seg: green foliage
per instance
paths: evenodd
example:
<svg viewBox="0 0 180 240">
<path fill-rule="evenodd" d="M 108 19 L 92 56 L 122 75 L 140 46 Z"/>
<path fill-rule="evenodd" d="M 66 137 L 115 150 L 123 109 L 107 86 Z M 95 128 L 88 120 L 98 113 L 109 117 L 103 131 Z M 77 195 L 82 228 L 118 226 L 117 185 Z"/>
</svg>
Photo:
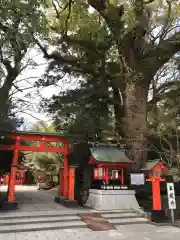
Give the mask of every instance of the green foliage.
<svg viewBox="0 0 180 240">
<path fill-rule="evenodd" d="M 148 134 L 147 123 L 147 110 L 148 90 L 153 82 L 154 78 L 162 68 L 180 49 L 180 37 L 178 30 L 174 31 L 180 13 L 179 1 L 153 1 L 148 4 L 142 1 L 120 1 L 112 0 L 107 2 L 100 0 L 84 0 L 70 1 L 66 0 L 42 1 L 28 0 L 30 1 L 1 1 L 0 29 L 1 33 L 0 42 L 2 47 L 1 52 L 1 81 L 5 83 L 1 97 L 6 100 L 14 81 L 22 69 L 22 60 L 26 53 L 27 49 L 37 43 L 43 52 L 45 57 L 52 60 L 44 77 L 37 82 L 37 86 L 47 86 L 58 83 L 65 77 L 78 79 L 78 87 L 74 90 L 65 91 L 54 97 L 46 107 L 53 117 L 56 129 L 71 132 L 95 132 L 99 129 L 115 128 L 115 121 L 122 129 L 117 131 L 126 139 L 127 145 L 132 148 L 135 160 L 142 161 L 142 153 L 145 149 L 142 143 Z M 168 83 L 164 89 L 161 79 L 160 88 L 157 82 L 154 91 L 159 98 L 152 103 L 159 115 L 155 117 L 155 111 L 149 112 L 149 119 L 153 118 L 150 131 L 161 132 L 166 124 L 165 131 L 176 127 L 179 120 L 179 114 L 176 107 L 179 103 L 178 96 L 178 83 Z M 53 52 L 49 53 L 48 44 L 52 44 L 57 49 Z M 36 39 L 46 40 L 46 47 Z M 90 11 L 90 6 L 94 8 L 94 11 Z M 178 100 L 173 100 L 176 94 Z M 163 116 L 163 125 L 161 121 Z"/>
<path fill-rule="evenodd" d="M 45 152 L 24 152 L 24 156 L 25 156 L 24 160 L 24 164 L 32 171 L 40 170 L 45 172 L 47 173 L 56 174 L 57 176 L 59 169 L 59 167 L 62 166 L 63 162 L 63 154 L 54 152 L 55 153 Z M 40 121 L 39 121 L 31 127 L 30 131 L 44 132 L 51 133 L 55 132 L 55 126 L 53 125 L 46 125 L 44 122 Z M 39 142 L 35 141 L 25 141 L 24 140 L 23 145 L 28 146 L 35 146 L 39 145 Z M 52 142 L 47 143 L 46 141 L 45 145 L 52 146 L 53 146 L 56 144 Z M 61 146 L 61 143 L 56 143 L 57 148 Z"/>
<path fill-rule="evenodd" d="M 34 160 L 37 167 L 37 169 L 39 169 L 45 172 L 53 172 L 51 173 L 55 174 L 53 173 L 58 174 L 58 172 L 60 165 L 58 159 L 56 158 L 51 154 L 43 153 L 41 153 L 37 155 L 36 156 L 35 160 Z"/>
<path fill-rule="evenodd" d="M 54 117 L 54 122 L 56 127 L 58 131 L 62 132 L 77 133 L 96 133 L 103 129 L 112 129 L 113 126 L 110 123 L 110 119 L 112 118 L 112 114 L 110 111 L 111 100 L 109 96 L 109 92 L 105 91 L 101 85 L 98 81 L 90 80 L 90 79 L 86 82 L 82 80 L 80 87 L 73 90 L 68 90 L 64 92 L 61 92 L 59 96 L 54 96 L 51 102 L 47 104 L 48 110 Z"/>
<path fill-rule="evenodd" d="M 98 119 L 100 126 L 101 114 L 113 111 L 115 118 L 114 122 L 118 123 L 121 129 L 118 130 L 126 140 L 127 146 L 133 150 L 132 158 L 140 162 L 144 158 L 143 153 L 146 148 L 143 141 L 149 133 L 147 127 L 147 110 L 148 90 L 153 84 L 153 90 L 159 98 L 152 101 L 157 111 L 162 114 L 166 115 L 169 123 L 170 117 L 179 118 L 172 113 L 167 115 L 167 109 L 172 107 L 174 103 L 170 104 L 170 93 L 166 93 L 166 88 L 159 86 L 165 79 L 161 79 L 161 83 L 154 83 L 154 79 L 157 74 L 164 66 L 180 49 L 180 43 L 178 30 L 174 31 L 179 15 L 179 6 L 178 1 L 153 1 L 148 4 L 142 1 L 108 1 L 108 2 L 97 0 L 95 1 L 90 0 L 81 2 L 57 1 L 59 5 L 54 12 L 54 23 L 52 14 L 51 19 L 52 29 L 57 37 L 54 41 L 57 46 L 56 51 L 45 55 L 54 60 L 50 65 L 45 79 L 40 83 L 45 85 L 57 83 L 65 76 L 69 75 L 81 79 L 87 83 L 86 89 L 92 92 L 96 92 L 91 86 L 97 87 L 96 82 L 101 83 L 101 88 L 106 90 L 106 95 L 103 99 L 104 103 L 108 102 L 106 109 L 102 107 L 98 108 L 99 102 L 91 99 L 91 104 L 90 108 L 92 112 L 95 110 L 96 114 L 87 111 L 87 107 L 89 103 L 87 100 L 89 95 L 84 90 L 80 82 L 80 89 L 63 93 L 53 99 L 49 110 L 55 117 L 55 123 L 62 128 L 66 122 L 69 129 L 73 126 L 76 129 L 91 129 L 90 122 L 97 126 L 97 122 L 92 119 L 95 115 Z M 153 118 L 150 131 L 155 127 L 156 129 L 162 126 L 159 119 L 155 118 L 155 109 L 151 110 L 149 114 L 149 119 Z M 98 92 L 96 96 L 98 100 L 102 92 Z M 94 8 L 94 11 L 89 11 L 90 6 Z M 64 7 L 64 11 L 60 11 L 60 7 Z M 53 74 L 59 72 L 59 77 Z M 166 111 L 161 111 L 161 105 Z M 154 120 L 159 123 L 154 125 Z M 174 95 L 171 88 L 170 92 Z M 95 108 L 91 105 L 95 104 Z"/>
<path fill-rule="evenodd" d="M 12 93 L 10 94 L 13 87 L 18 88 L 15 84 L 15 80 L 21 73 L 30 63 L 34 64 L 33 60 L 23 61 L 26 55 L 28 50 L 33 47 L 35 43 L 34 39 L 34 35 L 43 37 L 46 36 L 47 30 L 47 21 L 43 9 L 48 6 L 45 0 L 41 1 L 29 0 L 22 1 L 18 0 L 12 1 L 8 0 L 6 1 L 2 0 L 4 1 L 0 1 L 0 122 L 2 127 L 7 129 L 13 128 L 12 124 L 6 124 L 9 118 L 12 118 L 12 109 L 14 108 L 14 104 L 12 100 Z"/>
<path fill-rule="evenodd" d="M 1 53 L 4 59 L 8 59 L 9 61 L 13 61 L 16 65 L 16 61 L 22 60 L 22 58 L 26 52 L 28 48 L 31 48 L 34 44 L 33 34 L 37 34 L 44 33 L 45 30 L 47 30 L 47 22 L 44 14 L 42 10 L 42 5 L 46 1 L 36 1 L 32 0 L 22 1 L 1 1 L 0 6 L 0 29 L 1 35 L 0 37 Z"/>
</svg>

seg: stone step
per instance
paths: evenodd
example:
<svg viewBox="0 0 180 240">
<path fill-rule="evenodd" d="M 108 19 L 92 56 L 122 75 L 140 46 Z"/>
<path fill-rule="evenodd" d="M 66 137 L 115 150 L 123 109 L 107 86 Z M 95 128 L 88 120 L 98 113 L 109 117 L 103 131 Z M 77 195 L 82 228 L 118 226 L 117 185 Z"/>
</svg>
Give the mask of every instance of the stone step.
<svg viewBox="0 0 180 240">
<path fill-rule="evenodd" d="M 102 214 L 101 214 L 104 218 L 108 219 L 112 219 L 127 218 L 136 218 L 140 216 L 140 214 L 135 212 L 126 212 L 122 213 L 112 213 L 108 214 L 110 213 Z"/>
<path fill-rule="evenodd" d="M 29 224 L 33 224 L 37 223 L 39 224 L 48 223 L 65 222 L 79 221 L 82 219 L 78 216 L 76 215 L 73 215 L 69 216 L 54 216 L 49 218 L 41 217 L 35 216 L 37 217 L 30 217 L 17 219 L 13 218 L 9 219 L 0 219 L 0 226 L 11 225 L 18 225 Z"/>
<path fill-rule="evenodd" d="M 49 212 L 44 213 L 44 214 L 41 212 L 35 212 L 27 214 L 28 213 L 22 214 L 17 214 L 19 215 L 10 214 L 9 216 L 9 214 L 2 217 L 0 217 L 0 221 L 2 220 L 19 219 L 20 219 L 39 218 L 37 219 L 42 218 L 46 218 L 61 217 L 65 216 L 66 217 L 77 216 L 77 213 L 69 213 L 63 214 L 65 213 L 59 214 L 56 210 L 55 214 L 54 212 L 47 213 Z"/>
<path fill-rule="evenodd" d="M 109 213 L 102 214 L 102 216 L 106 219 L 111 223 L 116 226 L 117 225 L 121 225 L 138 224 L 146 223 L 150 222 L 146 218 L 142 217 L 142 213 L 135 211 L 128 211 L 124 212 L 118 212 L 109 214 Z"/>
<path fill-rule="evenodd" d="M 84 210 L 73 210 L 57 211 L 53 211 L 29 212 L 18 212 L 20 213 L 14 212 L 0 212 L 0 220 L 9 219 L 20 219 L 33 217 L 34 218 L 41 218 L 39 217 L 46 218 L 54 217 L 67 216 L 77 216 L 77 213 L 97 212 L 101 214 L 111 214 L 109 215 L 116 214 L 127 214 L 131 213 L 133 214 L 137 212 L 133 210 L 123 210 L 105 211 L 101 211 L 82 209 Z"/>
<path fill-rule="evenodd" d="M 148 219 L 141 217 L 135 217 L 133 218 L 120 218 L 112 219 L 108 218 L 108 221 L 113 224 L 116 225 L 136 224 L 149 223 Z"/>
<path fill-rule="evenodd" d="M 123 210 L 105 211 L 101 211 L 82 209 L 84 210 L 76 210 L 56 211 L 30 212 L 32 213 L 22 212 L 11 212 L 2 214 L 0 218 L 0 233 L 7 233 L 26 232 L 41 231 L 48 230 L 67 229 L 88 228 L 87 223 L 84 222 L 81 217 L 76 214 L 81 213 L 85 213 L 89 212 L 94 213 L 99 213 L 107 220 L 115 226 L 118 225 L 132 224 L 135 223 L 137 224 L 142 223 L 148 223 L 147 219 L 141 217 L 141 214 L 133 210 Z"/>
<path fill-rule="evenodd" d="M 18 225 L 13 225 L 11 224 L 2 226 L 4 225 L 1 225 L 0 228 L 0 234 L 5 233 L 9 233 L 26 232 L 41 231 L 61 229 L 72 229 L 83 228 L 87 228 L 87 225 L 83 222 L 84 221 L 78 220 L 66 221 L 56 222 L 58 221 L 51 223 L 53 222 L 36 223 L 32 223 L 30 224 L 26 222 L 26 223 Z"/>
</svg>

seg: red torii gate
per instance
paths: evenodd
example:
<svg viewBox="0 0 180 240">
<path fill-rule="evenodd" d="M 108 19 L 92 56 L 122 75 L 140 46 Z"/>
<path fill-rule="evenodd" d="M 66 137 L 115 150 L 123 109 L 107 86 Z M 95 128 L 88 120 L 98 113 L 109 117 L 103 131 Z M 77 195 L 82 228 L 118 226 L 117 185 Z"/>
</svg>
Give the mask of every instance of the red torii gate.
<svg viewBox="0 0 180 240">
<path fill-rule="evenodd" d="M 1 134 L 2 137 L 3 135 L 9 139 L 13 139 L 15 141 L 14 145 L 10 145 L 6 146 L 4 145 L 0 145 L 0 151 L 5 150 L 15 151 L 14 152 L 11 167 L 8 186 L 8 202 L 10 203 L 14 202 L 15 198 L 14 196 L 15 190 L 15 184 L 16 172 L 18 165 L 18 156 L 20 151 L 44 152 L 59 152 L 64 153 L 64 158 L 63 179 L 59 175 L 59 180 L 61 179 L 59 190 L 59 196 L 68 197 L 68 166 L 68 162 L 67 155 L 69 151 L 69 142 L 67 138 L 53 133 L 45 133 L 41 132 L 37 133 L 29 132 L 12 132 L 8 133 L 6 132 Z M 25 146 L 21 145 L 21 141 L 37 141 L 40 143 L 36 146 Z M 59 142 L 63 143 L 63 147 L 47 146 L 45 145 L 46 141 L 47 143 L 54 142 Z M 63 188 L 63 193 L 62 191 Z"/>
</svg>

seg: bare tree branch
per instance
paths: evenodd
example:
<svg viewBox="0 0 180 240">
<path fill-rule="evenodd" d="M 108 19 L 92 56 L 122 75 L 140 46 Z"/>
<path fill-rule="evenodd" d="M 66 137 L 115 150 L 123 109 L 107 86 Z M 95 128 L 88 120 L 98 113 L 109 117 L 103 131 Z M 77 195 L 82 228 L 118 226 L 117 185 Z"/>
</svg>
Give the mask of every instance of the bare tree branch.
<svg viewBox="0 0 180 240">
<path fill-rule="evenodd" d="M 145 3 L 143 4 L 149 4 L 154 2 L 156 0 L 148 0 L 143 2 Z"/>
<path fill-rule="evenodd" d="M 174 34 L 169 38 L 165 40 L 162 40 L 157 46 L 153 46 L 144 57 L 144 61 L 145 61 L 149 69 L 152 73 L 153 75 L 167 62 L 179 51 L 180 51 L 180 32 L 178 32 Z M 149 63 L 153 61 L 153 65 Z"/>
<path fill-rule="evenodd" d="M 167 32 L 169 28 L 169 24 L 171 16 L 172 10 L 172 3 L 168 0 L 166 0 L 166 2 L 168 5 L 168 10 L 167 15 L 165 21 L 165 23 L 163 27 L 161 35 L 158 37 L 160 37 L 160 41 L 162 41 L 163 38 L 164 40 L 164 38 L 167 34 Z"/>
</svg>

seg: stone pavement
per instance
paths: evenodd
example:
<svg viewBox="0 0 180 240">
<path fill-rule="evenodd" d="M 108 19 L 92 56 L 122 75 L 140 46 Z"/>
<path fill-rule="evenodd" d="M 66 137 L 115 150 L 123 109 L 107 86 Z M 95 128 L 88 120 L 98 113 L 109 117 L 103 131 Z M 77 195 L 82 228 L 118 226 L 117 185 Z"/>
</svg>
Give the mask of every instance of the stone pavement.
<svg viewBox="0 0 180 240">
<path fill-rule="evenodd" d="M 49 231 L 33 232 L 24 233 L 0 234 L 0 239 L 13 240 L 71 240 L 125 240 L 171 240 L 171 239 L 175 240 L 179 240 L 180 232 L 180 228 L 170 227 L 159 227 L 147 224 L 143 225 L 138 225 L 134 224 L 129 226 L 119 226 L 117 230 L 105 231 L 93 231 L 89 229 L 72 229 L 74 230 L 69 229 Z"/>
<path fill-rule="evenodd" d="M 169 226 L 164 227 L 156 226 L 152 225 L 148 223 L 131 224 L 127 222 L 125 225 L 115 225 L 116 230 L 104 231 L 93 231 L 87 228 L 73 228 L 70 223 L 74 220 L 81 226 L 82 224 L 75 214 L 82 212 L 90 212 L 93 210 L 81 209 L 83 208 L 72 209 L 68 209 L 54 202 L 55 190 L 45 191 L 37 191 L 37 188 L 34 186 L 16 186 L 16 198 L 20 204 L 20 209 L 12 212 L 0 212 L 0 232 L 8 226 L 13 229 L 17 228 L 16 227 L 13 222 L 16 222 L 17 218 L 17 227 L 21 226 L 20 227 L 26 231 L 22 232 L 13 232 L 7 231 L 7 233 L 0 233 L 0 239 L 11 240 L 51 240 L 49 239 L 58 240 L 66 240 L 70 239 L 75 240 L 109 240 L 114 239 L 123 240 L 166 240 L 171 239 L 175 240 L 179 239 L 180 233 L 180 228 Z M 31 231 L 27 232 L 22 223 L 24 221 L 28 222 L 29 226 L 34 226 L 33 222 L 29 223 L 30 219 L 35 222 L 35 225 L 39 227 L 41 224 L 40 219 L 44 221 L 48 221 L 48 225 L 51 229 L 45 229 L 41 231 Z M 60 228 L 52 230 L 54 226 L 57 224 L 60 226 L 66 222 L 62 221 L 62 215 L 66 220 L 68 225 L 68 222 L 71 226 L 69 229 L 60 229 Z M 0 191 L 5 191 L 7 187 L 1 187 Z M 11 225 L 5 225 L 10 222 Z M 56 221 L 60 218 L 59 222 Z M 67 218 L 69 213 L 69 219 Z M 118 219 L 114 219 L 115 222 Z M 58 215 L 61 214 L 61 217 Z"/>
<path fill-rule="evenodd" d="M 19 207 L 18 211 L 16 209 L 16 212 L 28 212 L 45 211 L 47 210 L 47 205 L 49 211 L 53 211 L 60 210 L 58 211 L 65 210 L 66 210 L 66 208 L 56 203 L 55 204 L 54 197 L 55 197 L 57 193 L 56 190 L 48 190 L 50 191 L 44 190 L 37 191 L 37 186 L 27 186 L 17 185 L 15 188 L 15 196 L 16 200 L 19 204 L 20 209 Z M 4 194 L 7 190 L 7 186 L 0 186 L 0 192 L 4 192 Z"/>
</svg>

